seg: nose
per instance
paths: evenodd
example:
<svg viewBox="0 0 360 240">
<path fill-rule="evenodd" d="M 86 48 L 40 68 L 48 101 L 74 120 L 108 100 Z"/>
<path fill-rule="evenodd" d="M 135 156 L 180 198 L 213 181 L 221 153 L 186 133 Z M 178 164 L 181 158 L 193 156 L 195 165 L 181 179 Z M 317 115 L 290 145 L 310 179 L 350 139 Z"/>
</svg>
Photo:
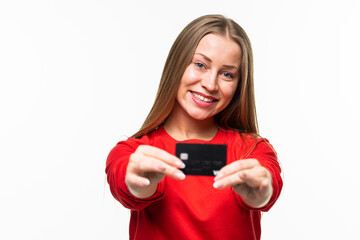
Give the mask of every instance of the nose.
<svg viewBox="0 0 360 240">
<path fill-rule="evenodd" d="M 217 72 L 213 71 L 211 72 L 210 72 L 204 76 L 201 82 L 202 87 L 206 89 L 210 92 L 213 92 L 218 90 L 218 78 L 217 80 L 218 75 Z"/>
</svg>

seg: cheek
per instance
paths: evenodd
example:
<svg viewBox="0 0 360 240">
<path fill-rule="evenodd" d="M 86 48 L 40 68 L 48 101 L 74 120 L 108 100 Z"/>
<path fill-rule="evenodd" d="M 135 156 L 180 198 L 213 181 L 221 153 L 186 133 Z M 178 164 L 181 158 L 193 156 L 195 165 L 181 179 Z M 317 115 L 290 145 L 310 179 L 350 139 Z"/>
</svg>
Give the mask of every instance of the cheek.
<svg viewBox="0 0 360 240">
<path fill-rule="evenodd" d="M 190 85 L 196 83 L 198 78 L 198 73 L 190 66 L 188 66 L 184 73 L 182 78 L 181 81 L 181 85 L 184 86 Z"/>
<path fill-rule="evenodd" d="M 230 102 L 234 95 L 236 90 L 237 84 L 230 83 L 232 84 L 227 84 L 225 88 L 224 89 L 223 94 L 225 98 L 226 96 L 227 101 Z"/>
</svg>

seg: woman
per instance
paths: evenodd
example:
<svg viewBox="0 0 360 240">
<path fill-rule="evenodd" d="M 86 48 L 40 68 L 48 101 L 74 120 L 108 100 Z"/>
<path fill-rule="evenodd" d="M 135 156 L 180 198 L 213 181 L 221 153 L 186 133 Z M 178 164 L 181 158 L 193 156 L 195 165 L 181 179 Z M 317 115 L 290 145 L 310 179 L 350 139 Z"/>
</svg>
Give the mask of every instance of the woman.
<svg viewBox="0 0 360 240">
<path fill-rule="evenodd" d="M 166 62 L 155 102 L 141 129 L 126 141 L 119 142 L 109 154 L 106 167 L 107 179 L 114 197 L 131 210 L 130 229 L 130 239 L 260 239 L 261 230 L 260 225 L 261 211 L 268 211 L 278 198 L 282 187 L 280 170 L 275 151 L 266 140 L 258 137 L 253 84 L 253 71 L 252 52 L 249 39 L 241 27 L 233 21 L 220 15 L 207 15 L 194 20 L 181 32 L 172 47 Z M 183 162 L 175 156 L 175 145 L 180 142 L 192 143 L 227 144 L 227 165 L 220 169 L 216 177 L 185 175 L 181 170 L 184 166 Z"/>
</svg>

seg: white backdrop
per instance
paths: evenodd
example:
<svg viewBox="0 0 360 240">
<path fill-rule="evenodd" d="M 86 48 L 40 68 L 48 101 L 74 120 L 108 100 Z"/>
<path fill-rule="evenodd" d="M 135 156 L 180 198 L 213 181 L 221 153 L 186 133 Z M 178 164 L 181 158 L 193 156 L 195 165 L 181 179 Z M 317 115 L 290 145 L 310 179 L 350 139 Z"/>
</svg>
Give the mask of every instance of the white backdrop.
<svg viewBox="0 0 360 240">
<path fill-rule="evenodd" d="M 354 239 L 360 235 L 358 224 L 360 188 L 358 183 L 360 118 L 359 103 L 360 10 L 359 1 L 178 1 L 134 1 L 127 3 L 120 1 L 81 0 L 51 1 L 4 1 L 0 2 L 0 227 L 0 239 L 128 239 L 129 212 L 113 199 L 106 183 L 104 170 L 107 154 L 116 143 L 138 130 L 151 107 L 167 54 L 178 33 L 192 20 L 204 14 L 219 13 L 234 19 L 246 30 L 253 44 L 255 63 L 255 86 L 258 117 L 261 135 L 268 138 L 277 150 L 284 172 L 284 189 L 276 205 L 263 218 L 263 239 Z"/>
</svg>

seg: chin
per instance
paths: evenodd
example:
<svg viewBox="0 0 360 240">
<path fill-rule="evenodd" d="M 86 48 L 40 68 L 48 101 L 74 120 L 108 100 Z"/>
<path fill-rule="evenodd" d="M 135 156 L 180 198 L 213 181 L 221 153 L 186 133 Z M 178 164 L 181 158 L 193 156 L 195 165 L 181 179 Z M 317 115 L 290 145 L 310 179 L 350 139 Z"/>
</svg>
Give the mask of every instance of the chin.
<svg viewBox="0 0 360 240">
<path fill-rule="evenodd" d="M 213 114 L 189 114 L 193 119 L 201 121 L 202 120 L 212 119 L 214 116 Z"/>
</svg>

